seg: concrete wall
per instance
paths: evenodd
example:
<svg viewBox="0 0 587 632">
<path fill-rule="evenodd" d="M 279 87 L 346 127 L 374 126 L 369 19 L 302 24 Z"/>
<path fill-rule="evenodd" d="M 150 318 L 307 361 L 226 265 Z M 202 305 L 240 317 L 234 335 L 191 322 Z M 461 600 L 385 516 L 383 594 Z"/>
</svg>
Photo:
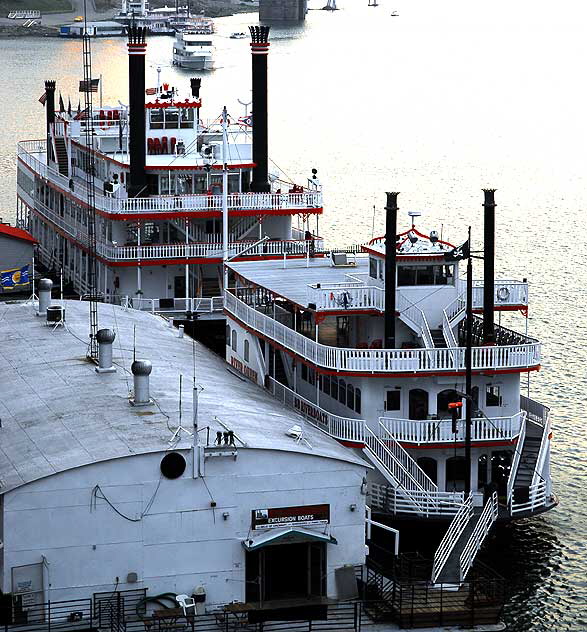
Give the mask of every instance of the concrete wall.
<svg viewBox="0 0 587 632">
<path fill-rule="evenodd" d="M 143 454 L 85 466 L 40 480 L 7 493 L 4 497 L 4 572 L 2 590 L 11 591 L 11 567 L 40 562 L 44 555 L 48 563 L 50 588 L 45 595 L 52 600 L 87 597 L 94 591 L 114 589 L 116 576 L 120 578 L 120 589 L 148 587 L 150 595 L 168 591 L 191 594 L 196 586 L 203 585 L 207 593 L 207 604 L 220 604 L 245 598 L 245 552 L 240 542 L 249 534 L 252 509 L 329 503 L 331 507 L 331 531 L 339 545 L 327 545 L 328 596 L 335 597 L 334 569 L 345 564 L 361 564 L 364 560 L 364 497 L 359 491 L 366 468 L 333 459 L 282 451 L 239 449 L 238 458 L 209 458 L 205 464 L 206 480 L 192 478 L 192 451 L 183 451 L 187 464 L 186 472 L 175 481 L 161 477 L 159 466 L 163 453 Z M 119 512 L 137 521 L 126 520 L 102 499 L 92 502 L 92 491 L 97 484 Z M 136 584 L 125 584 L 128 572 L 137 572 L 139 580 Z M 154 495 L 154 499 L 147 516 L 140 516 Z M 350 511 L 350 504 L 356 504 L 356 511 Z M 211 507 L 212 498 L 218 505 Z"/>
<path fill-rule="evenodd" d="M 259 17 L 260 21 L 304 21 L 307 10 L 307 0 L 259 0 Z"/>
</svg>

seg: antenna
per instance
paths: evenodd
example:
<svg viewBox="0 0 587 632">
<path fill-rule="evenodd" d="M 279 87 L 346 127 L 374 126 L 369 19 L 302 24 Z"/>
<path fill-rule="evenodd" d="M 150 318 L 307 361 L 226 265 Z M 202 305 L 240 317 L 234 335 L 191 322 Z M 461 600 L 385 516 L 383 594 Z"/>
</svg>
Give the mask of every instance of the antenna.
<svg viewBox="0 0 587 632">
<path fill-rule="evenodd" d="M 89 341 L 87 357 L 97 363 L 98 359 L 98 343 L 96 338 L 98 329 L 98 313 L 96 279 L 97 265 L 96 256 L 95 183 L 94 179 L 95 169 L 94 140 L 93 110 L 92 93 L 93 86 L 91 56 L 91 41 L 87 26 L 87 15 L 86 0 L 83 1 L 84 16 L 83 55 L 83 63 L 84 79 L 82 84 L 84 95 L 85 116 L 82 120 L 85 125 L 85 140 L 87 159 L 85 166 L 86 170 L 88 245 L 88 261 L 89 309 L 90 322 Z"/>
<path fill-rule="evenodd" d="M 188 430 L 182 426 L 182 383 L 183 377 L 180 373 L 179 380 L 179 420 L 178 425 L 172 436 L 169 441 L 169 444 L 173 444 L 181 439 L 181 431 L 185 432 L 188 436 L 193 436 L 193 433 Z"/>
<path fill-rule="evenodd" d="M 136 325 L 133 325 L 133 362 L 136 361 Z"/>
</svg>

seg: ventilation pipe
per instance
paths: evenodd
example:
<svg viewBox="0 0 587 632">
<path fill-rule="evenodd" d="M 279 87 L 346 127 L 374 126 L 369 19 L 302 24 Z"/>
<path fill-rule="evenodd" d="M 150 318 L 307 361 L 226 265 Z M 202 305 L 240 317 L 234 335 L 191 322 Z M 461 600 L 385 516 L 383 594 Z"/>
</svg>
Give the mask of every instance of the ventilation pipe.
<svg viewBox="0 0 587 632">
<path fill-rule="evenodd" d="M 397 204 L 397 200 L 398 192 L 387 192 L 386 217 L 385 254 L 385 308 L 384 327 L 385 349 L 396 349 L 395 321 L 396 317 L 396 273 L 397 213 L 398 209 Z"/>
<path fill-rule="evenodd" d="M 268 41 L 270 26 L 250 26 L 252 62 L 253 149 L 253 161 L 255 165 L 251 185 L 251 192 L 270 192 L 268 177 L 268 106 L 267 83 L 267 60 L 270 43 Z"/>
<path fill-rule="evenodd" d="M 45 80 L 45 98 L 46 122 L 47 144 L 47 159 L 53 161 L 55 160 L 52 143 L 52 126 L 55 122 L 55 99 L 56 81 L 52 80 Z"/>
<path fill-rule="evenodd" d="M 151 404 L 149 389 L 149 379 L 152 369 L 152 365 L 150 361 L 146 360 L 135 360 L 131 366 L 131 371 L 133 375 L 134 387 L 134 397 L 130 401 L 131 405 L 136 406 L 145 406 Z"/>
<path fill-rule="evenodd" d="M 98 361 L 99 365 L 95 370 L 99 373 L 111 373 L 116 371 L 116 368 L 112 366 L 112 345 L 115 339 L 115 332 L 106 328 L 98 331 L 96 335 L 96 339 L 98 343 Z"/>
<path fill-rule="evenodd" d="M 130 117 L 129 130 L 130 182 L 128 189 L 129 197 L 135 197 L 145 192 L 147 182 L 145 169 L 146 165 L 146 126 L 145 103 L 145 58 L 147 45 L 145 40 L 146 28 L 133 25 L 128 28 L 128 41 L 127 45 L 129 58 L 129 113 Z"/>
<path fill-rule="evenodd" d="M 491 345 L 495 344 L 494 320 L 494 302 L 495 248 L 495 209 L 496 205 L 494 199 L 495 189 L 483 189 L 484 195 L 484 278 L 483 305 L 483 340 L 485 345 Z"/>
<path fill-rule="evenodd" d="M 47 311 L 51 301 L 51 295 L 53 284 L 51 280 L 45 278 L 39 280 L 38 290 L 39 294 L 38 307 L 37 315 L 46 317 Z"/>
</svg>

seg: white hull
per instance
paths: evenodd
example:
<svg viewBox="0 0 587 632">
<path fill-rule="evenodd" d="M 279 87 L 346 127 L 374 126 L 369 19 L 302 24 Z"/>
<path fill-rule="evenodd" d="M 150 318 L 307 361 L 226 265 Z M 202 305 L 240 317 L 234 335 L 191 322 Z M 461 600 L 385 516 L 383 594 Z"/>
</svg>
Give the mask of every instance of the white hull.
<svg viewBox="0 0 587 632">
<path fill-rule="evenodd" d="M 212 70 L 214 67 L 214 62 L 213 57 L 208 55 L 204 56 L 197 56 L 186 57 L 175 54 L 173 56 L 173 65 L 183 68 L 186 68 L 196 70 Z"/>
</svg>

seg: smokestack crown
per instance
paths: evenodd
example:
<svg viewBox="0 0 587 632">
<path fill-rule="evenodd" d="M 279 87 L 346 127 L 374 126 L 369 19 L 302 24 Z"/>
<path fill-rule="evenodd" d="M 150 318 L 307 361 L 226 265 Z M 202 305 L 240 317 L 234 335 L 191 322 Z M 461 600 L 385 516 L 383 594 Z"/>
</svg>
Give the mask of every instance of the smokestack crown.
<svg viewBox="0 0 587 632">
<path fill-rule="evenodd" d="M 128 38 L 127 46 L 129 55 L 137 54 L 144 55 L 146 52 L 146 35 L 147 31 L 146 27 L 139 27 L 133 24 L 127 28 Z"/>
<path fill-rule="evenodd" d="M 251 42 L 252 54 L 260 54 L 267 55 L 270 44 L 268 40 L 270 28 L 269 26 L 249 26 L 251 37 Z"/>
<path fill-rule="evenodd" d="M 45 90 L 54 92 L 56 88 L 56 81 L 54 80 L 46 80 L 45 83 Z"/>
<path fill-rule="evenodd" d="M 484 206 L 488 206 L 491 205 L 495 206 L 495 201 L 494 196 L 496 189 L 483 189 L 484 195 Z"/>
<path fill-rule="evenodd" d="M 199 98 L 200 94 L 201 83 L 201 79 L 199 78 L 191 78 L 190 80 L 191 90 L 192 96 L 195 98 Z"/>
</svg>

